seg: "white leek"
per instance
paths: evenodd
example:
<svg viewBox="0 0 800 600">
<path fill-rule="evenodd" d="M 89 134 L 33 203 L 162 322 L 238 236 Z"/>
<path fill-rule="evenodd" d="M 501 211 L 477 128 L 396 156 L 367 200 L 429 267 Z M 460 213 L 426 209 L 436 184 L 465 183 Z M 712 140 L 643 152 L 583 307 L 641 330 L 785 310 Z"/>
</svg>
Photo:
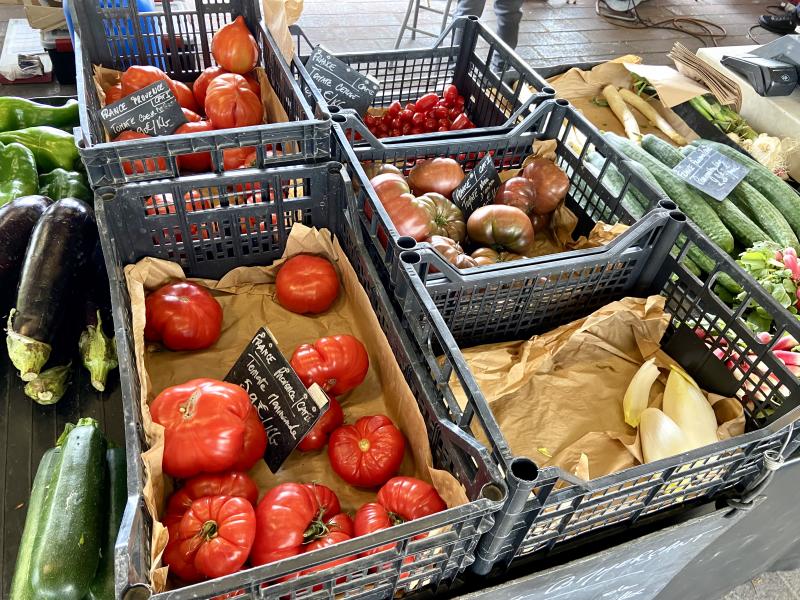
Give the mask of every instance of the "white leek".
<svg viewBox="0 0 800 600">
<path fill-rule="evenodd" d="M 687 437 L 676 423 L 660 410 L 652 407 L 646 409 L 641 413 L 639 431 L 644 462 L 648 463 L 679 454 L 689 449 Z"/>
<path fill-rule="evenodd" d="M 650 390 L 659 373 L 658 367 L 654 365 L 655 357 L 642 364 L 632 379 L 625 393 L 623 401 L 623 409 L 625 422 L 632 427 L 638 427 L 641 413 L 648 407 Z"/>
<path fill-rule="evenodd" d="M 698 448 L 718 441 L 717 432 L 717 421 L 712 407 L 701 390 L 694 382 L 690 382 L 680 371 L 672 369 L 668 378 L 663 399 L 663 411 L 685 434 L 689 445 L 688 449 Z"/>
</svg>

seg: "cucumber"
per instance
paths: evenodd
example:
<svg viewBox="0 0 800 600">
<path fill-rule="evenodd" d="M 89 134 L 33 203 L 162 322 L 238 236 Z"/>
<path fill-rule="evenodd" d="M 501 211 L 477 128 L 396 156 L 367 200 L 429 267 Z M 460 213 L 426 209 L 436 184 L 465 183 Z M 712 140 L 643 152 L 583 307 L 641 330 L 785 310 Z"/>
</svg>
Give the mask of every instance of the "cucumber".
<svg viewBox="0 0 800 600">
<path fill-rule="evenodd" d="M 683 265 L 692 273 L 699 278 L 702 276 L 702 272 L 698 265 L 692 260 L 687 256 L 684 260 Z"/>
<path fill-rule="evenodd" d="M 760 241 L 772 241 L 769 236 L 734 204 L 728 198 L 719 201 L 698 191 L 698 193 L 717 214 L 722 222 L 740 243 L 746 247 L 750 247 Z M 681 152 L 670 144 L 651 134 L 647 134 L 643 138 L 641 144 L 645 151 L 671 169 L 681 162 L 684 158 Z"/>
<path fill-rule="evenodd" d="M 81 600 L 88 592 L 99 563 L 106 502 L 105 465 L 106 442 L 95 420 L 82 418 L 63 442 L 61 462 L 52 479 L 44 501 L 39 529 L 33 551 L 31 571 L 31 584 L 36 600 Z"/>
<path fill-rule="evenodd" d="M 639 163 L 649 171 L 669 196 L 691 220 L 695 222 L 708 237 L 727 253 L 732 252 L 734 247 L 733 237 L 714 211 L 705 203 L 701 197 L 692 190 L 665 166 L 642 149 L 626 139 L 609 132 L 603 134 L 612 145 L 634 161 Z"/>
<path fill-rule="evenodd" d="M 655 202 L 636 187 L 633 188 L 633 193 L 639 197 L 641 202 L 647 207 L 652 207 L 658 202 L 664 200 L 671 200 L 669 196 L 649 171 L 639 163 L 634 161 L 628 161 L 628 165 L 631 170 L 653 187 L 656 193 Z"/>
<path fill-rule="evenodd" d="M 42 522 L 41 516 L 45 498 L 53 475 L 59 466 L 61 458 L 61 448 L 57 447 L 48 450 L 41 459 L 34 479 L 29 500 L 25 524 L 19 546 L 16 564 L 10 591 L 10 600 L 36 600 L 31 584 L 31 572 L 32 558 L 35 541 Z"/>
<path fill-rule="evenodd" d="M 717 267 L 716 262 L 703 252 L 697 246 L 691 246 L 687 252 L 686 257 L 694 263 L 703 273 L 710 274 L 714 272 Z M 726 290 L 735 296 L 742 291 L 742 287 L 726 273 L 720 272 L 717 279 L 717 283 Z M 686 241 L 679 236 L 678 242 L 683 243 Z"/>
<path fill-rule="evenodd" d="M 603 179 L 601 183 L 613 197 L 618 198 L 621 206 L 637 221 L 643 217 L 646 212 L 646 207 L 642 206 L 638 199 L 631 193 L 632 187 L 628 187 L 624 195 L 622 195 L 622 190 L 625 185 L 625 179 L 613 164 L 609 163 L 603 176 Z M 602 167 L 607 161 L 598 154 L 593 154 L 584 166 L 593 175 L 599 180 Z M 599 161 L 594 157 L 598 157 Z"/>
<path fill-rule="evenodd" d="M 752 217 L 774 241 L 784 247 L 790 246 L 800 251 L 800 242 L 783 214 L 757 190 L 746 181 L 742 181 L 731 193 L 729 197 L 735 204 L 746 213 L 749 213 Z"/>
<path fill-rule="evenodd" d="M 106 451 L 106 460 L 108 483 L 107 494 L 108 498 L 107 505 L 108 509 L 100 560 L 94 579 L 85 600 L 114 600 L 115 596 L 114 577 L 114 550 L 119 529 L 127 500 L 126 457 L 124 448 L 113 448 Z"/>
<path fill-rule="evenodd" d="M 694 140 L 691 145 L 709 145 L 724 155 L 750 168 L 744 180 L 761 193 L 784 217 L 796 235 L 800 236 L 800 196 L 782 180 L 765 167 L 756 161 L 746 156 L 737 150 L 726 145 L 708 140 Z"/>
</svg>

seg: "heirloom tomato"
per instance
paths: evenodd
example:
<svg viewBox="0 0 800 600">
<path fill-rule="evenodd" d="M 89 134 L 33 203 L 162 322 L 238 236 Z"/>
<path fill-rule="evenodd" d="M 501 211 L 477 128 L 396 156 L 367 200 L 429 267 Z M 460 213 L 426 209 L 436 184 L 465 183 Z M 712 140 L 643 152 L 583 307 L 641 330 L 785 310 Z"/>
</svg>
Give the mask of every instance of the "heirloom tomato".
<svg viewBox="0 0 800 600">
<path fill-rule="evenodd" d="M 300 314 L 316 314 L 324 312 L 331 306 L 338 296 L 339 286 L 339 279 L 336 270 L 331 262 L 324 257 L 306 254 L 299 254 L 288 259 L 281 266 L 276 277 L 276 298 L 283 307 L 292 312 Z"/>
<path fill-rule="evenodd" d="M 342 479 L 351 485 L 362 487 L 375 487 L 383 484 L 397 473 L 403 459 L 405 444 L 404 436 L 388 417 L 381 415 L 361 417 L 355 424 L 342 426 L 333 431 L 329 439 L 328 452 L 330 462 L 333 469 Z"/>
<path fill-rule="evenodd" d="M 185 513 L 191 506 L 194 501 L 205 496 L 227 496 L 245 498 L 254 508 L 258 498 L 258 488 L 246 473 L 236 471 L 219 474 L 203 474 L 188 479 L 169 499 L 165 515 L 161 522 L 169 529 L 178 524 Z"/>
<path fill-rule="evenodd" d="M 245 23 L 244 18 L 240 15 L 232 22 L 219 29 L 212 38 L 211 50 L 214 58 L 218 64 L 231 73 L 244 74 L 252 71 L 258 61 L 259 49 L 255 39 Z"/>
<path fill-rule="evenodd" d="M 302 452 L 307 452 L 319 450 L 327 444 L 328 438 L 331 432 L 342 425 L 344 421 L 343 412 L 341 406 L 334 396 L 330 396 L 330 402 L 327 410 L 311 429 L 303 438 L 297 448 Z"/>
<path fill-rule="evenodd" d="M 369 365 L 369 357 L 363 344 L 353 336 L 345 334 L 320 338 L 312 344 L 303 344 L 294 351 L 290 363 L 305 386 L 309 387 L 312 383 L 318 383 L 326 392 L 337 396 L 341 396 L 361 384 L 366 376 Z"/>
<path fill-rule="evenodd" d="M 205 349 L 214 344 L 220 336 L 223 315 L 221 306 L 207 289 L 189 281 L 179 281 L 165 285 L 148 295 L 145 300 L 146 318 L 144 336 L 147 341 L 154 342 L 160 341 L 165 347 L 173 351 Z"/>
<path fill-rule="evenodd" d="M 263 106 L 259 97 L 253 92 L 245 78 L 240 75 L 232 73 L 227 73 L 216 76 L 208 85 L 205 98 L 205 113 L 215 129 L 224 129 L 250 126 L 263 123 Z"/>
</svg>

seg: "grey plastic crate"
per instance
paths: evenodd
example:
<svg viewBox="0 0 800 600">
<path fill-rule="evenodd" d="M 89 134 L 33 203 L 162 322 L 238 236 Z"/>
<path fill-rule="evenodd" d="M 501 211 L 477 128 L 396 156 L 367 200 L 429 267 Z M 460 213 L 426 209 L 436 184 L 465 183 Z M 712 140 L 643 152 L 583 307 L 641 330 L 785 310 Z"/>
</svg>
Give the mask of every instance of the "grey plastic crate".
<svg viewBox="0 0 800 600">
<path fill-rule="evenodd" d="M 465 112 L 477 127 L 467 130 L 382 138 L 382 142 L 388 144 L 459 137 L 479 137 L 493 135 L 523 122 L 531 109 L 543 100 L 554 97 L 555 91 L 518 55 L 475 17 L 462 17 L 455 20 L 429 48 L 356 53 L 336 53 L 335 56 L 363 74 L 371 75 L 382 84 L 373 102 L 373 107 L 387 107 L 396 99 L 404 105 L 430 92 L 441 94 L 446 84 L 454 83 L 465 100 Z M 305 81 L 308 101 L 324 114 L 337 114 L 339 108 L 329 106 L 311 81 L 304 64 L 314 45 L 298 25 L 289 28 L 298 40 L 298 51 L 292 66 L 294 74 Z M 358 146 L 361 142 L 358 137 L 376 140 L 357 116 L 351 124 L 350 140 Z M 500 56 L 502 60 L 502 70 L 495 72 L 491 67 L 492 58 Z M 354 111 L 346 110 L 346 114 L 355 115 Z"/>
<path fill-rule="evenodd" d="M 122 597 L 147 597 L 153 593 L 149 583 L 151 521 L 141 494 L 144 476 L 140 454 L 146 446 L 138 407 L 140 392 L 133 350 L 130 303 L 122 267 L 149 255 L 179 263 L 189 277 L 217 278 L 236 266 L 267 265 L 282 255 L 293 222 L 330 229 L 337 236 L 368 295 L 427 424 L 435 464 L 452 472 L 465 487 L 470 503 L 363 538 L 226 577 L 155 595 L 164 599 L 210 598 L 241 589 L 236 598 L 272 598 L 310 594 L 315 598 L 331 598 L 343 594 L 382 599 L 447 584 L 472 563 L 478 540 L 489 528 L 507 493 L 502 477 L 485 448 L 447 419 L 435 399 L 435 385 L 402 327 L 372 263 L 364 253 L 360 233 L 351 227 L 352 218 L 343 211 L 351 185 L 340 163 L 231 172 L 221 176 L 205 175 L 158 182 L 129 184 L 118 189 L 104 188 L 96 192 L 96 212 L 111 282 L 130 470 L 130 496 L 116 548 L 117 593 Z M 187 192 L 214 189 L 214 209 L 190 211 L 179 201 L 173 214 L 148 214 L 147 199 L 158 193 L 181 199 Z M 339 558 L 352 556 L 387 543 L 394 548 L 280 584 L 281 577 Z M 242 190 L 256 188 L 272 200 L 267 203 L 244 204 Z"/>
<path fill-rule="evenodd" d="M 579 218 L 574 235 L 587 235 L 599 221 L 633 225 L 630 230 L 613 241 L 608 247 L 624 248 L 640 238 L 649 225 L 637 224 L 620 200 L 631 187 L 652 198 L 650 209 L 658 203 L 656 191 L 628 167 L 629 161 L 605 142 L 595 127 L 563 100 L 547 100 L 537 107 L 524 122 L 506 133 L 480 139 L 446 140 L 390 145 L 379 142 L 373 147 L 352 147 L 347 143 L 345 130 L 352 117 L 333 116 L 335 138 L 332 153 L 347 165 L 351 177 L 356 184 L 356 201 L 358 216 L 366 228 L 370 251 L 386 273 L 391 286 L 397 284 L 400 252 L 428 244 L 418 244 L 411 238 L 400 236 L 366 176 L 362 162 L 393 163 L 407 174 L 419 159 L 447 156 L 456 159 L 468 172 L 487 154 L 492 154 L 497 171 L 519 168 L 537 141 L 556 140 L 556 161 L 572 182 L 564 204 Z M 561 259 L 570 260 L 603 252 L 604 248 L 579 250 L 462 270 L 456 269 L 435 252 L 433 258 L 439 273 L 426 279 L 426 286 L 452 331 L 467 336 L 474 331 L 476 341 L 488 341 L 483 324 L 488 318 L 492 323 L 505 310 L 497 305 L 495 297 L 488 294 L 476 282 L 502 282 L 507 268 L 526 268 Z M 612 193 L 605 185 L 605 175 L 612 164 L 623 175 L 624 185 L 618 193 Z M 586 156 L 591 149 L 602 159 L 602 168 L 588 167 Z M 576 151 L 571 146 L 571 140 L 581 140 L 581 148 Z M 369 218 L 364 207 L 371 209 Z M 520 315 L 524 322 L 529 315 Z"/>
<path fill-rule="evenodd" d="M 269 31 L 259 21 L 260 15 L 257 3 L 236 0 L 219 3 L 208 0 L 196 0 L 192 9 L 182 9 L 179 0 L 164 0 L 159 4 L 164 12 L 138 13 L 135 2 L 112 0 L 100 3 L 82 0 L 74 3 L 78 96 L 81 102 L 81 126 L 75 137 L 92 186 L 111 185 L 179 176 L 176 157 L 206 151 L 211 153 L 214 172 L 223 171 L 222 150 L 231 148 L 256 147 L 256 167 L 330 160 L 330 123 L 327 116 L 317 118 L 306 100 L 302 85 L 295 79 Z M 132 65 L 153 65 L 162 69 L 173 79 L 189 84 L 194 81 L 205 68 L 216 64 L 210 52 L 211 39 L 216 31 L 241 14 L 261 49 L 259 62 L 289 120 L 285 122 L 190 134 L 180 134 L 123 142 L 109 142 L 99 116 L 101 104 L 93 79 L 93 64 L 123 70 Z M 123 164 L 139 160 L 141 172 L 126 174 Z"/>
<path fill-rule="evenodd" d="M 437 264 L 435 254 L 427 247 L 401 254 L 403 282 L 396 291 L 400 309 L 407 317 L 412 337 L 425 357 L 431 377 L 439 383 L 442 410 L 465 431 L 489 440 L 491 452 L 505 473 L 510 495 L 492 530 L 482 538 L 472 569 L 480 575 L 524 557 L 539 558 L 563 544 L 591 542 L 608 526 L 625 527 L 659 511 L 723 492 L 741 493 L 745 485 L 759 484 L 766 475 L 765 457 L 787 456 L 799 446 L 800 429 L 794 424 L 800 416 L 800 383 L 771 352 L 771 346 L 759 343 L 738 312 L 734 313 L 713 291 L 719 276 L 728 275 L 741 285 L 748 300 L 757 303 L 775 317 L 776 340 L 784 333 L 800 336 L 800 323 L 678 212 L 660 210 L 659 242 L 626 247 L 609 247 L 605 253 L 585 255 L 525 268 L 508 268 L 499 278 L 475 277 L 471 284 L 452 293 L 454 305 L 464 294 L 480 292 L 483 299 L 503 308 L 475 322 L 471 331 L 453 331 L 426 287 L 430 266 Z M 746 410 L 746 434 L 657 462 L 638 466 L 586 482 L 554 466 L 538 470 L 532 458 L 513 455 L 460 349 L 486 339 L 522 340 L 586 315 L 609 302 L 628 296 L 644 296 L 661 293 L 673 320 L 661 344 L 706 389 L 739 398 Z M 702 282 L 685 265 L 687 252 L 694 248 L 706 253 L 717 266 Z M 456 402 L 450 384 L 452 374 L 456 376 L 468 400 L 463 408 Z M 697 334 L 708 334 L 714 345 L 709 350 Z M 724 365 L 729 359 L 735 363 L 731 372 Z"/>
</svg>

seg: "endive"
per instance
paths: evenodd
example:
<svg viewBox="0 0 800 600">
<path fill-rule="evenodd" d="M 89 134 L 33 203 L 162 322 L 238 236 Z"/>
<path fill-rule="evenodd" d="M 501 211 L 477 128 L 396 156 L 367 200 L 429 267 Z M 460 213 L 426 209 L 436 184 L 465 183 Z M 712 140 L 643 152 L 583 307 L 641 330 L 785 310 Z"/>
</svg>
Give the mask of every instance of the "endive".
<svg viewBox="0 0 800 600">
<path fill-rule="evenodd" d="M 688 444 L 688 449 L 698 448 L 718 441 L 716 417 L 712 407 L 699 387 L 686 375 L 676 369 L 672 369 L 668 378 L 663 399 L 663 411 L 685 434 Z"/>
<path fill-rule="evenodd" d="M 679 454 L 690 449 L 688 440 L 685 434 L 672 419 L 659 409 L 650 407 L 644 410 L 640 416 L 639 432 L 644 462 L 648 463 Z"/>
<path fill-rule="evenodd" d="M 641 413 L 648 407 L 650 389 L 660 373 L 658 367 L 654 365 L 655 357 L 643 363 L 630 382 L 625 394 L 623 401 L 623 409 L 625 422 L 632 427 L 638 427 Z"/>
</svg>

